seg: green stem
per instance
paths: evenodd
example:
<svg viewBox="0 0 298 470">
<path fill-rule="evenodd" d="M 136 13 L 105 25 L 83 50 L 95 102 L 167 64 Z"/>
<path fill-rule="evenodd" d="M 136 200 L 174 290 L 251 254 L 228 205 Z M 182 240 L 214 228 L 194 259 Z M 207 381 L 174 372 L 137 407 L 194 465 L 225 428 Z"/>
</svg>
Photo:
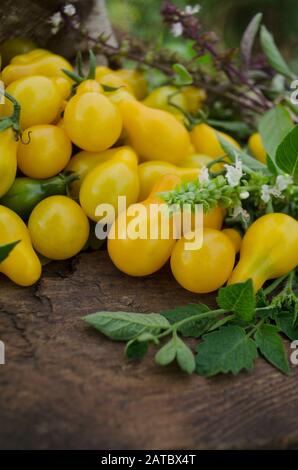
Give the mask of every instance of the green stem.
<svg viewBox="0 0 298 470">
<path fill-rule="evenodd" d="M 266 296 L 273 292 L 276 288 L 293 272 L 290 272 L 278 278 L 274 281 L 265 289 L 264 288 L 264 293 Z"/>
<path fill-rule="evenodd" d="M 224 315 L 222 314 L 228 313 L 228 311 L 223 309 L 217 309 L 215 310 L 209 311 L 205 313 L 196 314 L 184 319 L 179 321 L 172 325 L 172 328 L 176 329 L 176 330 L 182 326 L 183 325 L 187 323 L 198 319 L 202 319 L 214 316 Z"/>
<path fill-rule="evenodd" d="M 175 323 L 158 335 L 157 334 L 157 338 L 161 338 L 168 335 L 168 334 L 176 332 L 178 328 L 187 323 L 198 319 L 202 319 L 223 314 L 228 313 L 228 311 L 222 309 L 218 309 L 216 310 L 209 311 L 207 312 L 194 315 L 179 321 Z"/>
<path fill-rule="evenodd" d="M 264 323 L 265 319 L 261 319 L 256 325 L 252 327 L 251 331 L 248 334 L 247 332 L 247 337 L 253 336 L 252 335 L 253 333 L 258 330 L 263 323 Z"/>
</svg>

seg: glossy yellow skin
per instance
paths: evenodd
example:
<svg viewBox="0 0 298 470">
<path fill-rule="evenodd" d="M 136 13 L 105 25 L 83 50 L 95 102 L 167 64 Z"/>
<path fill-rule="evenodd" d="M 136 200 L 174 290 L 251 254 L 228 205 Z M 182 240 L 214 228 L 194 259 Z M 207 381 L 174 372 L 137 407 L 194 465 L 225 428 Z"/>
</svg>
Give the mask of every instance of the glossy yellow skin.
<svg viewBox="0 0 298 470">
<path fill-rule="evenodd" d="M 76 92 L 77 95 L 83 94 L 87 92 L 92 92 L 103 93 L 103 89 L 101 85 L 95 80 L 94 80 L 89 79 L 84 81 L 77 87 Z"/>
<path fill-rule="evenodd" d="M 122 120 L 121 115 L 117 107 L 105 96 L 96 92 L 87 92 L 72 97 L 67 104 L 64 113 L 64 125 L 67 133 L 72 142 L 82 149 L 93 152 L 103 151 L 112 146 L 120 136 L 122 128 Z"/>
<path fill-rule="evenodd" d="M 237 254 L 240 250 L 242 242 L 242 238 L 238 230 L 231 228 L 226 228 L 222 230 L 223 233 L 229 237 L 233 244 L 235 249 L 235 251 Z"/>
<path fill-rule="evenodd" d="M 133 158 L 137 158 L 136 157 L 135 153 L 131 147 L 126 146 L 124 147 L 119 147 L 111 149 L 101 152 L 91 152 L 83 151 L 79 152 L 74 156 L 71 159 L 66 169 L 67 171 L 71 171 L 76 173 L 80 178 L 79 180 L 73 182 L 70 187 L 70 192 L 73 198 L 78 198 L 79 196 L 80 188 L 85 177 L 92 169 L 112 158 L 119 152 L 125 151 L 130 152 L 133 156 Z"/>
<path fill-rule="evenodd" d="M 59 75 L 65 77 L 65 76 L 61 69 L 72 71 L 73 69 L 69 62 L 61 56 L 42 50 L 36 50 L 22 56 L 17 56 L 11 63 L 11 64 L 5 67 L 2 72 L 2 80 L 6 86 L 15 81 L 21 78 L 36 75 L 40 75 L 50 77 Z"/>
<path fill-rule="evenodd" d="M 45 49 L 40 48 L 36 48 L 26 53 L 19 54 L 15 56 L 11 59 L 10 64 L 27 64 L 40 58 L 44 56 L 52 55 L 52 52 L 49 51 Z"/>
<path fill-rule="evenodd" d="M 28 227 L 34 248 L 45 257 L 55 260 L 61 260 L 70 258 L 80 252 L 86 243 L 89 235 L 89 222 L 81 207 L 75 201 L 65 196 L 51 196 L 40 202 L 33 210 L 29 218 Z"/>
<path fill-rule="evenodd" d="M 179 284 L 186 289 L 192 292 L 201 294 L 212 292 L 223 286 L 228 279 L 232 271 L 235 260 L 235 252 L 233 244 L 227 236 L 220 231 L 206 227 L 203 231 L 203 244 L 201 248 L 193 250 L 185 250 L 185 243 L 186 241 L 184 237 L 177 242 L 173 250 L 171 257 L 171 267 L 173 275 Z"/>
<path fill-rule="evenodd" d="M 0 205 L 0 245 L 2 245 L 20 240 L 20 241 L 13 249 L 7 258 L 0 263 L 0 272 L 4 274 L 14 282 L 21 286 L 29 286 L 37 282 L 41 275 L 41 264 L 38 257 L 34 251 L 31 242 L 29 232 L 25 224 L 19 216 L 11 210 L 6 207 Z"/>
<path fill-rule="evenodd" d="M 162 239 L 161 234 L 162 220 L 160 216 L 149 217 L 150 204 L 164 204 L 164 201 L 155 196 L 155 192 L 171 190 L 182 181 L 177 175 L 165 175 L 155 187 L 150 195 L 143 203 L 146 210 L 146 217 L 145 221 L 147 232 L 147 239 L 138 238 L 134 239 L 128 237 L 129 224 L 135 219 L 135 215 L 128 215 L 124 212 L 120 213 L 112 228 L 110 234 L 115 230 L 116 238 L 108 237 L 108 252 L 111 259 L 118 269 L 127 274 L 133 276 L 147 276 L 159 270 L 168 260 L 175 244 L 175 240 L 171 230 L 169 239 Z M 158 235 L 156 239 L 150 239 L 150 227 L 157 227 L 157 231 Z M 131 211 L 135 206 L 132 206 L 128 209 Z M 126 216 L 126 224 L 124 219 Z M 120 234 L 118 232 L 120 226 Z"/>
<path fill-rule="evenodd" d="M 161 110 L 150 108 L 137 101 L 128 99 L 122 99 L 118 105 L 122 115 L 124 128 L 128 134 L 129 140 L 139 156 L 145 161 L 156 160 L 166 161 L 177 165 L 188 155 L 189 151 L 190 143 L 188 134 L 184 126 L 171 114 Z"/>
<path fill-rule="evenodd" d="M 148 83 L 143 73 L 137 70 L 131 69 L 120 69 L 113 72 L 119 77 L 130 86 L 135 97 L 139 100 L 144 99 L 147 94 L 148 88 Z"/>
<path fill-rule="evenodd" d="M 30 76 L 15 81 L 8 86 L 6 91 L 18 101 L 21 107 L 20 122 L 21 129 L 25 129 L 36 124 L 48 124 L 54 121 L 61 109 L 62 102 L 61 93 L 52 79 L 47 77 L 39 76 Z M 13 111 L 12 103 L 6 99 L 4 106 L 6 115 L 11 115 Z"/>
<path fill-rule="evenodd" d="M 240 149 L 239 145 L 232 137 L 225 133 L 220 131 L 217 131 L 210 126 L 206 124 L 202 123 L 195 126 L 190 133 L 191 141 L 195 148 L 198 153 L 207 155 L 213 158 L 216 158 L 224 155 L 225 153 L 223 149 L 217 139 L 216 133 L 220 134 L 224 138 L 238 149 Z"/>
<path fill-rule="evenodd" d="M 222 227 L 224 219 L 224 211 L 220 206 L 216 206 L 216 207 L 212 209 L 206 213 L 203 214 L 203 227 L 217 229 L 215 230 L 220 230 Z"/>
<path fill-rule="evenodd" d="M 57 76 L 55 77 L 51 77 L 53 81 L 56 85 L 58 89 L 62 100 L 66 100 L 70 95 L 71 93 L 72 83 L 68 78 L 61 76 Z"/>
<path fill-rule="evenodd" d="M 183 121 L 184 117 L 182 112 L 174 106 L 172 106 L 169 102 L 173 103 L 180 108 L 185 111 L 187 111 L 187 103 L 183 93 L 173 86 L 162 86 L 152 91 L 142 102 L 143 104 L 152 108 L 159 109 L 166 111 L 176 116 L 179 120 Z"/>
<path fill-rule="evenodd" d="M 265 164 L 266 164 L 267 158 L 267 153 L 263 145 L 263 143 L 261 137 L 259 133 L 255 133 L 250 136 L 248 143 L 249 148 L 254 157 L 261 162 Z"/>
<path fill-rule="evenodd" d="M 71 143 L 64 130 L 60 127 L 52 125 L 38 125 L 28 128 L 23 134 L 23 142 L 20 142 L 17 154 L 18 166 L 21 171 L 27 176 L 38 179 L 45 179 L 56 175 L 62 171 L 67 165 L 71 157 L 72 147 Z"/>
<path fill-rule="evenodd" d="M 113 157 L 98 165 L 89 172 L 83 180 L 80 191 L 79 196 L 80 203 L 87 216 L 94 221 L 100 220 L 102 216 L 95 216 L 96 207 L 100 204 L 104 203 L 111 204 L 117 213 L 118 209 L 118 196 L 126 196 L 126 201 L 128 206 L 136 202 L 138 198 L 139 190 L 139 181 L 137 167 L 137 156 L 131 149 L 125 147 L 115 153 Z"/>
<path fill-rule="evenodd" d="M 154 161 L 150 162 L 146 162 L 139 165 L 138 169 L 140 181 L 140 189 L 139 200 L 141 201 L 147 198 L 151 192 L 155 184 L 159 181 L 162 176 L 169 174 L 180 176 L 182 181 L 193 181 L 198 175 L 201 169 L 195 168 L 184 168 L 178 167 L 170 163 L 162 161 Z"/>
<path fill-rule="evenodd" d="M 246 281 L 247 279 L 251 278 L 253 282 L 255 291 L 257 291 L 262 287 L 266 280 L 277 278 L 293 270 L 298 264 L 298 223 L 294 218 L 282 213 L 271 213 L 263 216 L 256 220 L 248 229 L 243 238 L 240 253 L 240 259 L 229 280 L 230 284 Z"/>
<path fill-rule="evenodd" d="M 108 74 L 113 73 L 113 70 L 108 67 L 104 66 L 98 66 L 96 67 L 95 76 L 95 80 L 99 82 L 101 78 Z"/>
<path fill-rule="evenodd" d="M 186 110 L 192 114 L 196 114 L 199 109 L 200 109 L 203 102 L 205 101 L 206 97 L 206 93 L 204 90 L 194 86 L 187 86 L 183 88 L 182 89 L 182 93 L 186 102 Z"/>
<path fill-rule="evenodd" d="M 17 150 L 19 143 L 16 139 L 13 130 L 10 128 L 0 132 L 0 197 L 2 197 L 9 189 L 12 185 L 15 179 L 17 170 Z"/>
</svg>

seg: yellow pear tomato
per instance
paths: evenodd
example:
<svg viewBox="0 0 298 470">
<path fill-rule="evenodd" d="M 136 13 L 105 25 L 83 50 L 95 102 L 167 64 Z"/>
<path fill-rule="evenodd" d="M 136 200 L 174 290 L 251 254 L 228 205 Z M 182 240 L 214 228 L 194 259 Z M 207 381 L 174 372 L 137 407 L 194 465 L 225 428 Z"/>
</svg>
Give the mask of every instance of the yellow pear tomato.
<svg viewBox="0 0 298 470">
<path fill-rule="evenodd" d="M 42 76 L 29 76 L 15 81 L 6 87 L 7 93 L 13 96 L 19 103 L 21 107 L 20 124 L 22 129 L 25 129 L 31 126 L 39 124 L 49 124 L 54 121 L 61 109 L 62 101 L 61 92 L 51 78 Z M 6 115 L 11 115 L 13 110 L 11 103 L 7 98 L 4 105 Z"/>
<path fill-rule="evenodd" d="M 173 275 L 179 284 L 186 289 L 192 292 L 201 294 L 212 292 L 223 286 L 228 279 L 233 269 L 235 258 L 235 250 L 232 242 L 225 234 L 220 231 L 210 228 L 205 228 L 203 231 L 203 242 L 201 247 L 197 249 L 187 249 L 186 243 L 190 242 L 183 237 L 177 242 L 173 249 L 171 257 L 171 267 Z"/>
<path fill-rule="evenodd" d="M 232 137 L 225 133 L 220 131 L 217 131 L 210 126 L 206 124 L 202 123 L 203 124 L 197 124 L 192 130 L 190 134 L 191 140 L 195 148 L 198 153 L 207 155 L 214 158 L 220 157 L 225 155 L 225 152 L 221 146 L 217 138 L 217 133 L 223 137 L 236 148 L 240 149 L 239 145 Z"/>
<path fill-rule="evenodd" d="M 82 149 L 93 152 L 103 151 L 112 146 L 120 136 L 122 128 L 122 120 L 121 115 L 118 109 L 107 97 L 100 93 L 96 92 L 88 92 L 81 94 L 77 94 L 70 99 L 66 106 L 64 114 L 64 126 L 67 133 L 72 142 Z"/>
<path fill-rule="evenodd" d="M 23 133 L 22 140 L 19 145 L 17 154 L 18 166 L 21 171 L 27 176 L 32 178 L 43 179 L 54 176 L 63 170 L 67 165 L 70 159 L 72 148 L 71 143 L 64 130 L 60 127 L 52 125 L 39 125 L 30 127 Z"/>
<path fill-rule="evenodd" d="M 65 196 L 50 196 L 39 203 L 33 210 L 29 218 L 28 227 L 34 248 L 41 254 L 49 259 L 58 260 L 68 259 L 80 252 L 86 243 L 89 235 L 89 222 L 81 207 L 73 200 Z"/>
</svg>

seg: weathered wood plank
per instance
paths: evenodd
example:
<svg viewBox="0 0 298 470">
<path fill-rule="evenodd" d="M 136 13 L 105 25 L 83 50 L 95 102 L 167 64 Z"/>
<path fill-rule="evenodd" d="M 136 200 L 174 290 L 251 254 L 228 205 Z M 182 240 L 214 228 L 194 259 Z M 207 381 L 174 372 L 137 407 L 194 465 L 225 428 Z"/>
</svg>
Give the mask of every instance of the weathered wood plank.
<svg viewBox="0 0 298 470">
<path fill-rule="evenodd" d="M 137 364 L 129 364 L 123 357 L 123 345 L 108 341 L 80 320 L 83 315 L 102 309 L 112 310 L 155 311 L 195 301 L 199 298 L 179 288 L 166 268 L 158 274 L 145 279 L 133 279 L 119 273 L 108 260 L 105 252 L 81 254 L 76 260 L 66 263 L 53 263 L 45 267 L 43 277 L 38 286 L 26 289 L 15 286 L 0 276 L 0 338 L 6 343 L 6 365 L 0 367 L 0 448 L 118 449 L 233 448 L 298 448 L 297 412 L 298 408 L 297 386 L 298 368 L 294 369 L 291 377 L 285 377 L 262 361 L 258 359 L 254 372 L 237 376 L 219 377 L 209 380 L 196 376 L 189 377 L 177 371 L 175 365 L 164 370 L 153 364 L 153 350 L 148 358 Z M 208 297 L 202 300 L 212 303 L 212 299 Z"/>
</svg>

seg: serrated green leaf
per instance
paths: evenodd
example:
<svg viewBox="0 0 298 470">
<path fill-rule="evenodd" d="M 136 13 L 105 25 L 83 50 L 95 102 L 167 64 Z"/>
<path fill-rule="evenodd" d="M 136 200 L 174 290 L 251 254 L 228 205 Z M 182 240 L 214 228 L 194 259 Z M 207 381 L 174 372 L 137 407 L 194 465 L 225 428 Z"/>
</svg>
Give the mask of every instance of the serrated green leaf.
<svg viewBox="0 0 298 470">
<path fill-rule="evenodd" d="M 255 342 L 245 334 L 245 330 L 241 327 L 228 325 L 223 327 L 217 331 L 203 335 L 203 342 L 199 343 L 196 349 L 197 353 L 196 360 L 196 371 L 198 374 L 210 377 L 220 373 L 226 373 L 231 372 L 235 374 L 239 373 L 242 369 L 252 370 L 254 360 L 257 356 L 257 350 Z"/>
<path fill-rule="evenodd" d="M 295 182 L 298 182 L 298 125 L 296 125 L 284 138 L 277 148 L 276 153 L 276 162 L 279 167 L 286 173 L 290 175 L 294 178 Z"/>
<path fill-rule="evenodd" d="M 289 374 L 290 370 L 286 353 L 284 346 L 280 337 L 278 333 L 278 328 L 272 325 L 264 324 L 259 327 L 254 336 L 255 341 L 262 355 L 273 365 L 280 370 L 285 374 Z"/>
<path fill-rule="evenodd" d="M 234 162 L 236 161 L 236 157 L 240 159 L 245 167 L 254 171 L 259 171 L 264 173 L 268 173 L 268 170 L 266 166 L 254 158 L 249 155 L 245 152 L 235 147 L 222 136 L 218 133 L 216 133 L 218 140 L 227 156 Z"/>
<path fill-rule="evenodd" d="M 189 374 L 193 373 L 195 369 L 195 359 L 193 354 L 191 350 L 181 339 L 177 337 L 176 340 L 176 359 L 178 364 L 181 369 Z"/>
<path fill-rule="evenodd" d="M 255 311 L 256 303 L 254 293 L 252 280 L 248 279 L 247 281 L 241 283 L 233 284 L 227 286 L 219 289 L 217 300 L 218 305 L 223 309 L 233 312 L 239 317 L 243 320 L 247 322 L 251 321 L 255 315 Z"/>
<path fill-rule="evenodd" d="M 165 316 L 171 325 L 175 323 L 190 317 L 190 316 L 197 315 L 201 313 L 205 313 L 209 311 L 209 307 L 204 304 L 189 304 L 185 306 L 179 306 L 173 309 L 167 311 L 161 312 L 161 315 Z M 214 321 L 207 318 L 200 320 L 198 317 L 198 319 L 191 321 L 184 325 L 178 328 L 178 332 L 187 337 L 198 337 L 207 331 L 209 325 Z"/>
<path fill-rule="evenodd" d="M 271 33 L 267 29 L 264 25 L 261 27 L 260 40 L 262 49 L 264 53 L 267 58 L 269 63 L 274 70 L 290 79 L 294 79 L 294 75 L 285 61 L 281 54 L 276 45 L 273 37 Z"/>
<path fill-rule="evenodd" d="M 259 29 L 262 18 L 262 13 L 257 13 L 251 20 L 245 30 L 240 43 L 240 48 L 242 59 L 248 69 L 251 61 L 251 56 L 252 50 L 256 35 Z"/>
<path fill-rule="evenodd" d="M 193 81 L 192 77 L 188 71 L 182 64 L 176 63 L 177 64 L 173 64 L 172 68 L 175 74 L 174 79 L 175 84 L 179 86 L 182 86 L 191 85 Z"/>
<path fill-rule="evenodd" d="M 188 346 L 176 335 L 174 335 L 171 340 L 162 347 L 157 353 L 155 357 L 156 363 L 162 366 L 168 365 L 176 359 L 177 363 L 182 370 L 190 374 L 194 372 L 195 366 L 195 360 L 192 352 Z"/>
<path fill-rule="evenodd" d="M 294 317 L 292 313 L 288 312 L 281 312 L 276 318 L 276 323 L 279 328 L 290 340 L 295 341 L 293 340 L 298 340 L 298 325 L 295 326 L 293 323 Z"/>
<path fill-rule="evenodd" d="M 176 348 L 175 339 L 173 338 L 167 343 L 156 353 L 155 358 L 155 362 L 160 365 L 163 366 L 167 365 L 174 361 L 174 360 L 176 356 Z"/>
<path fill-rule="evenodd" d="M 273 163 L 275 166 L 275 160 L 276 152 L 277 148 L 284 138 L 289 132 L 293 127 L 293 122 L 290 113 L 287 108 L 281 105 L 277 105 L 277 106 L 266 112 L 262 117 L 259 122 L 258 129 L 260 133 L 263 144 L 268 155 L 270 156 Z"/>
<path fill-rule="evenodd" d="M 0 245 L 0 262 L 4 261 L 9 255 L 10 253 L 13 249 L 20 241 L 20 240 L 7 244 L 3 245 Z"/>
<path fill-rule="evenodd" d="M 155 335 L 171 326 L 165 317 L 156 313 L 146 314 L 126 312 L 109 312 L 103 311 L 88 315 L 83 318 L 88 324 L 92 326 L 111 339 L 118 341 L 127 341 L 133 339 L 142 333 L 146 332 Z"/>
</svg>

